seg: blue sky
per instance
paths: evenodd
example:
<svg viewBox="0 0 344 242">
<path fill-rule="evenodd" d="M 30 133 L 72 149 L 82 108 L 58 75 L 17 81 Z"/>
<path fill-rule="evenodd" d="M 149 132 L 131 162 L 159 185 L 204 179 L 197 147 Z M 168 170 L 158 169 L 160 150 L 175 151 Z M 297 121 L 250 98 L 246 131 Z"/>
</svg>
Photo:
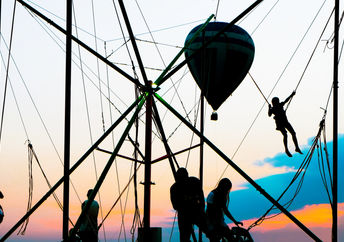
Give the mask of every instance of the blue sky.
<svg viewBox="0 0 344 242">
<path fill-rule="evenodd" d="M 293 210 L 302 208 L 306 205 L 328 203 L 326 192 L 321 180 L 318 165 L 318 160 L 316 150 L 307 171 L 301 191 L 290 208 Z M 246 184 L 244 189 L 231 192 L 231 199 L 230 208 L 237 217 L 242 220 L 260 216 L 264 210 L 260 210 L 263 208 L 267 208 L 271 206 L 270 202 L 261 195 L 250 184 Z M 293 171 L 288 173 L 273 175 L 256 180 L 257 183 L 277 200 L 279 194 L 283 192 L 295 174 Z M 287 157 L 283 152 L 273 157 L 264 159 L 263 161 L 259 161 L 259 163 L 269 163 L 276 167 L 287 166 L 296 170 L 306 155 L 295 155 L 291 158 Z M 339 202 L 344 202 L 344 194 L 340 191 L 343 191 L 344 177 L 340 171 L 344 170 L 343 159 L 344 156 L 342 152 L 339 152 L 339 179 L 338 183 L 339 187 Z M 333 141 L 327 143 L 330 157 L 332 157 L 332 153 Z M 341 148 L 344 144 L 344 136 L 341 135 L 338 141 Z M 303 153 L 306 154 L 309 147 L 302 149 Z M 290 198 L 291 194 L 287 192 L 284 197 Z M 309 139 L 309 145 L 311 145 L 311 139 Z M 296 187 L 293 185 L 291 191 Z M 331 167 L 333 162 L 330 159 Z"/>
</svg>

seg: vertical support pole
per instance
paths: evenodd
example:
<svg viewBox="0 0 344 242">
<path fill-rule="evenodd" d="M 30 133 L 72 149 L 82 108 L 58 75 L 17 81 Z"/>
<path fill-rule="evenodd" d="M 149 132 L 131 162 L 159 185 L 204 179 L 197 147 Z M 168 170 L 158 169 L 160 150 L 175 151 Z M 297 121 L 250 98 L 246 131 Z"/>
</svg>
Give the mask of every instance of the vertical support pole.
<svg viewBox="0 0 344 242">
<path fill-rule="evenodd" d="M 150 241 L 148 240 L 150 239 L 146 237 L 150 235 L 150 220 L 151 186 L 151 153 L 152 145 L 151 147 L 152 135 L 152 102 L 153 100 L 151 91 L 149 89 L 149 92 L 147 96 L 146 107 L 146 116 L 145 139 L 145 167 L 144 190 L 144 216 L 143 220 L 144 230 L 144 235 L 145 241 Z M 148 88 L 151 89 L 150 85 Z"/>
<path fill-rule="evenodd" d="M 203 189 L 203 180 L 204 154 L 204 140 L 202 136 L 201 138 L 200 136 L 200 165 L 199 176 L 202 189 Z M 201 95 L 201 112 L 200 127 L 200 131 L 202 135 L 203 136 L 204 134 L 204 95 Z M 199 231 L 199 242 L 202 242 L 202 232 L 200 228 Z"/>
<path fill-rule="evenodd" d="M 333 201 L 332 216 L 333 220 L 332 227 L 332 241 L 337 242 L 338 240 L 338 181 L 338 51 L 339 29 L 339 0 L 335 0 L 335 5 L 334 28 L 334 56 L 333 63 L 334 67 L 333 74 L 333 189 L 332 187 Z"/>
<path fill-rule="evenodd" d="M 204 95 L 202 90 L 202 92 L 200 97 L 201 99 L 201 105 L 200 110 L 201 108 L 200 117 L 200 132 L 202 136 L 200 138 L 200 158 L 199 177 L 202 190 L 203 188 L 203 172 L 204 152 L 204 138 L 203 140 L 204 132 Z M 206 50 L 204 47 L 202 50 L 201 73 L 202 83 L 206 83 Z M 202 45 L 206 44 L 205 43 L 205 30 L 203 30 L 202 33 Z M 202 232 L 200 228 L 199 231 L 199 241 L 202 242 Z"/>
<path fill-rule="evenodd" d="M 71 62 L 72 40 L 72 0 L 66 0 L 66 20 L 67 18 L 66 27 L 66 56 L 65 79 L 65 116 L 64 151 L 64 176 L 63 199 L 63 240 L 68 240 L 69 206 L 69 179 L 70 157 L 70 130 L 71 108 Z"/>
</svg>

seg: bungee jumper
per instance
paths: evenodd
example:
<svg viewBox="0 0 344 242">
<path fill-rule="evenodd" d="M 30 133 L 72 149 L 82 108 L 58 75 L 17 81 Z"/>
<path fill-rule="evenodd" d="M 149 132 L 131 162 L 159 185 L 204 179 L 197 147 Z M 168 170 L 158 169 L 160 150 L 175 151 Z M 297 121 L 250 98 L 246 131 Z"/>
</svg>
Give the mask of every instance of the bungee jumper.
<svg viewBox="0 0 344 242">
<path fill-rule="evenodd" d="M 287 129 L 292 136 L 292 137 L 295 147 L 295 151 L 301 154 L 303 154 L 299 148 L 295 130 L 294 130 L 292 126 L 289 122 L 286 115 L 286 110 L 284 110 L 283 106 L 294 96 L 296 92 L 294 90 L 291 95 L 282 102 L 279 102 L 279 98 L 277 97 L 272 98 L 272 107 L 270 103 L 268 112 L 269 118 L 273 113 L 276 125 L 276 130 L 278 130 L 282 133 L 283 137 L 283 141 L 285 148 L 285 152 L 290 158 L 293 155 L 289 152 L 287 140 L 288 136 L 287 135 Z"/>
</svg>

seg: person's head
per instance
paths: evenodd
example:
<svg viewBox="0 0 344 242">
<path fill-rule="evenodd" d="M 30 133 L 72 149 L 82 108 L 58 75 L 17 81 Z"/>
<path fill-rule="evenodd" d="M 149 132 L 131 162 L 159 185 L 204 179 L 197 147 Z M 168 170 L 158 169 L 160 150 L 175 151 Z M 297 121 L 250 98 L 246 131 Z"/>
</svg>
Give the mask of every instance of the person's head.
<svg viewBox="0 0 344 242">
<path fill-rule="evenodd" d="M 187 168 L 179 168 L 176 173 L 176 180 L 177 182 L 185 180 L 187 177 L 188 179 L 188 173 L 186 169 Z"/>
<path fill-rule="evenodd" d="M 272 103 L 274 106 L 279 104 L 279 98 L 278 97 L 274 97 L 273 99 L 272 97 Z"/>
<path fill-rule="evenodd" d="M 228 193 L 231 189 L 232 188 L 232 184 L 230 180 L 227 178 L 222 178 L 218 184 L 217 189 L 218 190 L 224 193 Z"/>
<path fill-rule="evenodd" d="M 93 191 L 93 189 L 89 189 L 87 193 L 87 194 L 88 199 L 91 195 Z"/>
</svg>

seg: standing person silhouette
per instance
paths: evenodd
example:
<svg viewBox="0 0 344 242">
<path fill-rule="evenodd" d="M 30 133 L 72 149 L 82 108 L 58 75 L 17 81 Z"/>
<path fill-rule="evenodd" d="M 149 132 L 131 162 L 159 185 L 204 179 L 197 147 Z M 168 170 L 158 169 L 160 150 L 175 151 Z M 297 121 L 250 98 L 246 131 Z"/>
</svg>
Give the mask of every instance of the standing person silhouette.
<svg viewBox="0 0 344 242">
<path fill-rule="evenodd" d="M 193 231 L 193 225 L 197 225 L 202 231 L 206 233 L 206 222 L 204 209 L 205 207 L 204 194 L 202 189 L 201 184 L 199 179 L 195 177 L 189 177 L 186 168 L 179 168 L 176 173 L 176 182 L 171 186 L 170 191 L 170 197 L 173 208 L 178 212 L 178 224 L 180 236 L 180 242 L 190 242 L 190 237 Z"/>
<path fill-rule="evenodd" d="M 283 141 L 285 149 L 285 153 L 290 157 L 293 155 L 289 152 L 287 138 L 288 138 L 287 134 L 287 130 L 289 131 L 292 136 L 293 141 L 295 146 L 295 151 L 301 154 L 303 154 L 299 148 L 297 139 L 296 134 L 292 126 L 289 122 L 287 118 L 286 113 L 283 107 L 295 94 L 294 90 L 291 95 L 284 101 L 280 103 L 278 97 L 274 97 L 272 100 L 272 107 L 269 103 L 269 108 L 268 112 L 269 118 L 273 113 L 276 125 L 276 130 L 278 130 L 282 133 L 283 137 Z"/>
<path fill-rule="evenodd" d="M 234 218 L 228 209 L 229 201 L 229 194 L 232 187 L 232 182 L 227 178 L 222 178 L 215 189 L 210 192 L 207 198 L 207 206 L 206 213 L 208 225 L 210 242 L 215 242 L 220 241 L 221 238 L 226 238 L 229 242 L 234 240 L 233 234 L 225 222 L 224 215 L 225 215 L 230 219 L 238 226 L 244 224 L 234 219 Z"/>
<path fill-rule="evenodd" d="M 99 205 L 97 201 L 93 200 L 84 220 L 83 220 L 79 230 L 79 234 L 82 242 L 97 242 L 98 240 L 98 225 L 97 220 L 99 208 Z M 87 193 L 87 197 L 89 198 L 93 191 L 93 189 L 89 189 Z M 85 207 L 88 200 L 85 200 L 82 204 L 82 209 Z"/>
</svg>

